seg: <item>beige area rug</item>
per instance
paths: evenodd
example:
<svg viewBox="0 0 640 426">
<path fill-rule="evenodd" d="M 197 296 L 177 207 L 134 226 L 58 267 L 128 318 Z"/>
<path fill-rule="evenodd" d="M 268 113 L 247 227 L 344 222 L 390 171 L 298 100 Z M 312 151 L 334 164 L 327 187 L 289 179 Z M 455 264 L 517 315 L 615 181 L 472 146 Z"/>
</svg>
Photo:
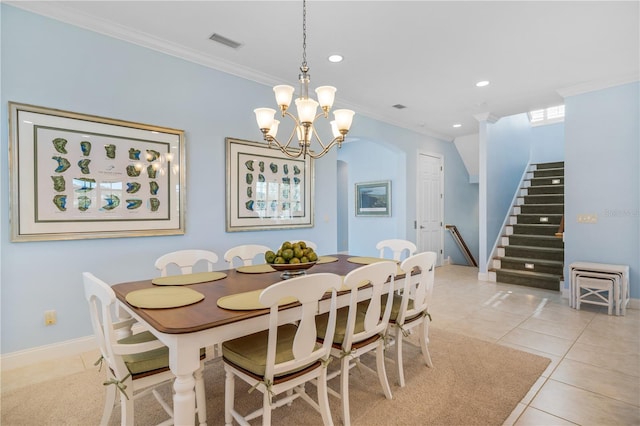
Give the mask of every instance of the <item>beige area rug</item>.
<svg viewBox="0 0 640 426">
<path fill-rule="evenodd" d="M 368 426 L 375 425 L 501 425 L 549 364 L 549 359 L 498 345 L 432 328 L 430 347 L 434 368 L 428 368 L 421 361 L 419 348 L 405 344 L 405 366 L 406 388 L 398 388 L 394 361 L 388 360 L 386 365 L 394 400 L 385 400 L 376 376 L 354 368 L 351 372 L 350 382 L 351 420 L 354 425 Z M 25 425 L 97 425 L 100 419 L 104 400 L 103 373 L 93 369 L 63 379 L 46 382 L 2 394 L 0 423 L 4 426 Z M 205 374 L 209 425 L 224 425 L 224 376 L 221 360 L 209 361 Z M 273 414 L 272 425 L 321 425 L 321 416 L 300 398 L 289 407 L 278 408 Z M 165 419 L 166 415 L 150 395 L 136 401 L 136 425 L 155 424 Z M 243 413 L 261 405 L 260 392 L 247 393 L 248 386 L 236 379 L 236 405 Z M 340 401 L 330 395 L 330 401 L 334 423 L 341 424 Z M 118 425 L 120 409 L 116 406 L 109 424 Z M 315 398 L 316 387 L 308 385 L 306 390 Z M 365 356 L 365 364 L 375 365 L 373 357 Z M 162 389 L 166 397 L 170 398 L 171 386 Z M 338 378 L 330 382 L 331 388 L 338 389 Z M 261 419 L 255 419 L 251 424 L 261 424 Z M 329 368 L 335 368 L 339 363 L 333 362 Z"/>
</svg>

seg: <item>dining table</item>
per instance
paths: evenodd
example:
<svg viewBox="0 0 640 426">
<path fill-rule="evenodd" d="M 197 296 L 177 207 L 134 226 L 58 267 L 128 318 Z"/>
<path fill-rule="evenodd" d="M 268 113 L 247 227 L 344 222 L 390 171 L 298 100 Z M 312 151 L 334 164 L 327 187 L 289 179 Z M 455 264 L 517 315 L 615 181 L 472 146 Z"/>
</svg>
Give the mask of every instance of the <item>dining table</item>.
<svg viewBox="0 0 640 426">
<path fill-rule="evenodd" d="M 173 399 L 174 421 L 175 425 L 193 425 L 195 420 L 195 384 L 194 373 L 200 366 L 200 348 L 215 346 L 225 341 L 268 329 L 269 322 L 266 318 L 270 310 L 266 307 L 249 305 L 228 308 L 223 301 L 233 302 L 243 297 L 256 298 L 262 290 L 272 284 L 282 281 L 281 272 L 272 270 L 266 264 L 213 272 L 216 275 L 205 276 L 209 281 L 191 283 L 186 279 L 176 281 L 177 286 L 172 285 L 169 277 L 155 278 L 139 281 L 119 283 L 112 286 L 121 308 L 157 337 L 169 350 L 169 368 L 175 376 Z M 137 301 L 135 297 L 162 288 L 174 290 L 182 285 L 200 296 L 197 302 L 175 307 L 156 306 L 150 307 Z M 305 274 L 332 273 L 344 276 L 354 269 L 381 259 L 336 254 L 321 257 L 314 266 L 307 270 Z M 288 302 L 280 307 L 280 318 L 283 324 L 299 318 L 299 304 Z M 338 308 L 349 304 L 349 291 L 338 291 Z M 329 311 L 331 293 L 327 293 L 319 305 L 319 313 Z M 399 288 L 404 280 L 404 273 L 399 269 L 394 281 L 394 288 Z M 368 296 L 365 285 L 359 293 L 359 297 L 365 300 Z"/>
</svg>

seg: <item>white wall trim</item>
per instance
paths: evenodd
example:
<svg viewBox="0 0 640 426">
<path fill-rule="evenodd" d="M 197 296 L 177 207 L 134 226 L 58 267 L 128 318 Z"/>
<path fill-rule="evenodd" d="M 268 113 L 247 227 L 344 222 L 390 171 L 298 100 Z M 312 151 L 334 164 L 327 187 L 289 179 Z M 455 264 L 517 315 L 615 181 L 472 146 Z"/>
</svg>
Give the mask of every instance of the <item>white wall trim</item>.
<svg viewBox="0 0 640 426">
<path fill-rule="evenodd" d="M 5 371 L 43 362 L 62 358 L 80 355 L 80 354 L 98 349 L 96 338 L 92 335 L 84 337 L 42 346 L 5 354 L 0 357 L 0 370 Z"/>
<path fill-rule="evenodd" d="M 483 272 L 479 272 L 478 275 L 478 280 L 481 281 L 491 281 L 488 272 L 484 273 Z"/>
<path fill-rule="evenodd" d="M 82 353 L 98 350 L 98 345 L 94 335 L 87 336 L 28 349 L 0 355 L 0 371 L 6 371 L 31 365 L 42 362 L 82 355 Z M 132 326 L 132 331 L 134 334 L 143 331 L 144 327 L 138 323 Z"/>
<path fill-rule="evenodd" d="M 589 82 L 562 88 L 556 90 L 558 94 L 564 98 L 591 92 L 621 85 L 638 81 L 640 80 L 640 74 L 636 72 L 629 74 L 613 79 L 594 81 Z"/>
</svg>

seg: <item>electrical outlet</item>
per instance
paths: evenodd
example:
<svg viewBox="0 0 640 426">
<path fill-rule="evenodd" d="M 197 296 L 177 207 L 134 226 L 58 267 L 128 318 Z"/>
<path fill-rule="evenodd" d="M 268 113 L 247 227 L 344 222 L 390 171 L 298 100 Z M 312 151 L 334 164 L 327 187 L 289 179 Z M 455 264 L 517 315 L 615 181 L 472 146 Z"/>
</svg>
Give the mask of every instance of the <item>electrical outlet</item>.
<svg viewBox="0 0 640 426">
<path fill-rule="evenodd" d="M 45 325 L 47 325 L 47 326 L 56 324 L 57 321 L 56 312 L 55 310 L 47 310 L 49 311 L 45 311 L 44 315 L 45 321 Z"/>
</svg>

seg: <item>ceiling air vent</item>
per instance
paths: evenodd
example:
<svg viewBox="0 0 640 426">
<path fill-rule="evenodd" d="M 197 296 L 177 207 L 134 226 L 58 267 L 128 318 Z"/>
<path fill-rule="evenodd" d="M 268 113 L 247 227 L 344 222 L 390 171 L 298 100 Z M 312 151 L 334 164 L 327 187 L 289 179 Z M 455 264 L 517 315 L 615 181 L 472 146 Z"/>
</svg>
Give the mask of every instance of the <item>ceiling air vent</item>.
<svg viewBox="0 0 640 426">
<path fill-rule="evenodd" d="M 242 46 L 242 43 L 235 41 L 216 33 L 214 33 L 208 38 L 211 40 L 222 44 L 232 48 L 237 49 Z"/>
<path fill-rule="evenodd" d="M 404 105 L 400 104 L 397 104 L 393 105 L 393 108 L 399 109 L 403 109 L 408 108 Z"/>
</svg>

